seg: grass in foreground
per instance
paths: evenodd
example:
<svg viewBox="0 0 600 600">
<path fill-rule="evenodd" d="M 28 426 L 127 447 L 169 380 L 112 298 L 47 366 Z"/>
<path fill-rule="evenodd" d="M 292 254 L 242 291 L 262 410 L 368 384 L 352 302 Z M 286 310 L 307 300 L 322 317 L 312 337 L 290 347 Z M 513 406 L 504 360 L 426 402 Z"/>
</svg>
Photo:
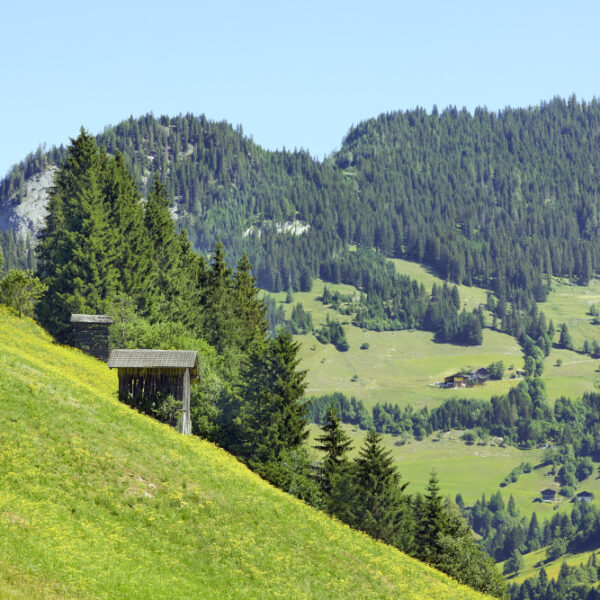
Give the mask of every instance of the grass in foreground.
<svg viewBox="0 0 600 600">
<path fill-rule="evenodd" d="M 127 408 L 116 400 L 117 377 L 103 364 L 72 349 L 58 346 L 31 321 L 19 320 L 0 308 L 0 508 L 0 597 L 17 599 L 244 598 L 337 598 L 472 599 L 484 597 L 419 562 L 346 527 L 266 484 L 225 452 L 197 438 L 180 436 L 173 430 Z"/>
</svg>

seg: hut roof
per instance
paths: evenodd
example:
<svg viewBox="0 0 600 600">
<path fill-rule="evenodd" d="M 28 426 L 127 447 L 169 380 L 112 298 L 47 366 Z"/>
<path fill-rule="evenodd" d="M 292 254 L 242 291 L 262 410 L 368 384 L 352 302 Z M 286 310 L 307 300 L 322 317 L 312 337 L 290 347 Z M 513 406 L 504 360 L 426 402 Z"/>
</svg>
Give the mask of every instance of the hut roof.
<svg viewBox="0 0 600 600">
<path fill-rule="evenodd" d="M 112 318 L 107 315 L 76 314 L 72 314 L 70 320 L 71 323 L 103 324 L 113 324 L 114 322 Z"/>
<path fill-rule="evenodd" d="M 197 352 L 190 350 L 165 350 L 143 349 L 116 349 L 111 352 L 108 363 L 109 368 L 190 368 L 192 375 L 197 375 L 198 368 L 197 357 Z"/>
</svg>

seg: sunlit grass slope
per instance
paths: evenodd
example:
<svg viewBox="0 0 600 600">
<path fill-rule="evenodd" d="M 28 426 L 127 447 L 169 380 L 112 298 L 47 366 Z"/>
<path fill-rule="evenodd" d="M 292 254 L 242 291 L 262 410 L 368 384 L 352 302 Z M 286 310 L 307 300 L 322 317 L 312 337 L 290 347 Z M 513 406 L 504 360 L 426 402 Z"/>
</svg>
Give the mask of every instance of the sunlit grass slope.
<svg viewBox="0 0 600 600">
<path fill-rule="evenodd" d="M 109 599 L 336 598 L 471 599 L 483 597 L 434 570 L 332 520 L 263 482 L 225 452 L 196 438 L 179 436 L 175 431 L 127 408 L 115 399 L 116 376 L 101 363 L 74 350 L 55 345 L 32 321 L 18 319 L 0 308 L 0 599 Z"/>
<path fill-rule="evenodd" d="M 580 350 L 585 340 L 600 340 L 600 326 L 593 323 L 594 318 L 587 313 L 592 305 L 600 305 L 600 279 L 593 278 L 587 286 L 572 285 L 562 279 L 555 279 L 546 302 L 540 304 L 540 310 L 544 312 L 548 320 L 552 319 L 557 330 L 555 341 L 558 341 L 558 332 L 561 324 L 566 323 L 572 336 L 575 347 Z"/>
</svg>

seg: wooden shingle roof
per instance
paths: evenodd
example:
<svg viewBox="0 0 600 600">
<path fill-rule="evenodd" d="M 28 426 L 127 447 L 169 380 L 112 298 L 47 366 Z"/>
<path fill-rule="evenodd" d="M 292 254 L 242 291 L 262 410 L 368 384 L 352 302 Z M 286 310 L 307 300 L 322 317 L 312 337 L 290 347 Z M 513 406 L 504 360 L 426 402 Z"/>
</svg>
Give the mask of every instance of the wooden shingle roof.
<svg viewBox="0 0 600 600">
<path fill-rule="evenodd" d="M 73 323 L 103 324 L 113 324 L 114 322 L 110 316 L 106 315 L 77 314 L 71 314 L 70 322 Z"/>
<path fill-rule="evenodd" d="M 108 362 L 109 368 L 190 368 L 192 375 L 196 375 L 198 370 L 197 356 L 197 352 L 192 350 L 165 350 L 143 349 L 116 349 L 111 352 Z"/>
</svg>

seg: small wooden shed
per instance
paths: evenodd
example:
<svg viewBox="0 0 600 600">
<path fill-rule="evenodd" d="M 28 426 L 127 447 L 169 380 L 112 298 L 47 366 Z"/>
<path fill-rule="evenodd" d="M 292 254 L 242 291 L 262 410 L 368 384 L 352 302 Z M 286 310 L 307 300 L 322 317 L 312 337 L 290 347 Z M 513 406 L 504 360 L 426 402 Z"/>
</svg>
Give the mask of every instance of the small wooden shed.
<svg viewBox="0 0 600 600">
<path fill-rule="evenodd" d="M 119 388 L 119 397 L 122 401 L 136 405 L 143 405 L 145 401 L 153 400 L 160 393 L 169 394 L 182 403 L 182 412 L 177 426 L 179 431 L 184 434 L 191 434 L 190 397 L 190 383 L 198 380 L 198 367 L 197 352 L 188 350 L 116 349 L 111 352 L 108 364 L 109 368 L 118 368 Z"/>
<path fill-rule="evenodd" d="M 72 314 L 70 319 L 73 329 L 75 346 L 86 353 L 99 359 L 105 362 L 108 360 L 109 340 L 109 326 L 114 323 L 113 319 L 106 315 Z"/>
</svg>

